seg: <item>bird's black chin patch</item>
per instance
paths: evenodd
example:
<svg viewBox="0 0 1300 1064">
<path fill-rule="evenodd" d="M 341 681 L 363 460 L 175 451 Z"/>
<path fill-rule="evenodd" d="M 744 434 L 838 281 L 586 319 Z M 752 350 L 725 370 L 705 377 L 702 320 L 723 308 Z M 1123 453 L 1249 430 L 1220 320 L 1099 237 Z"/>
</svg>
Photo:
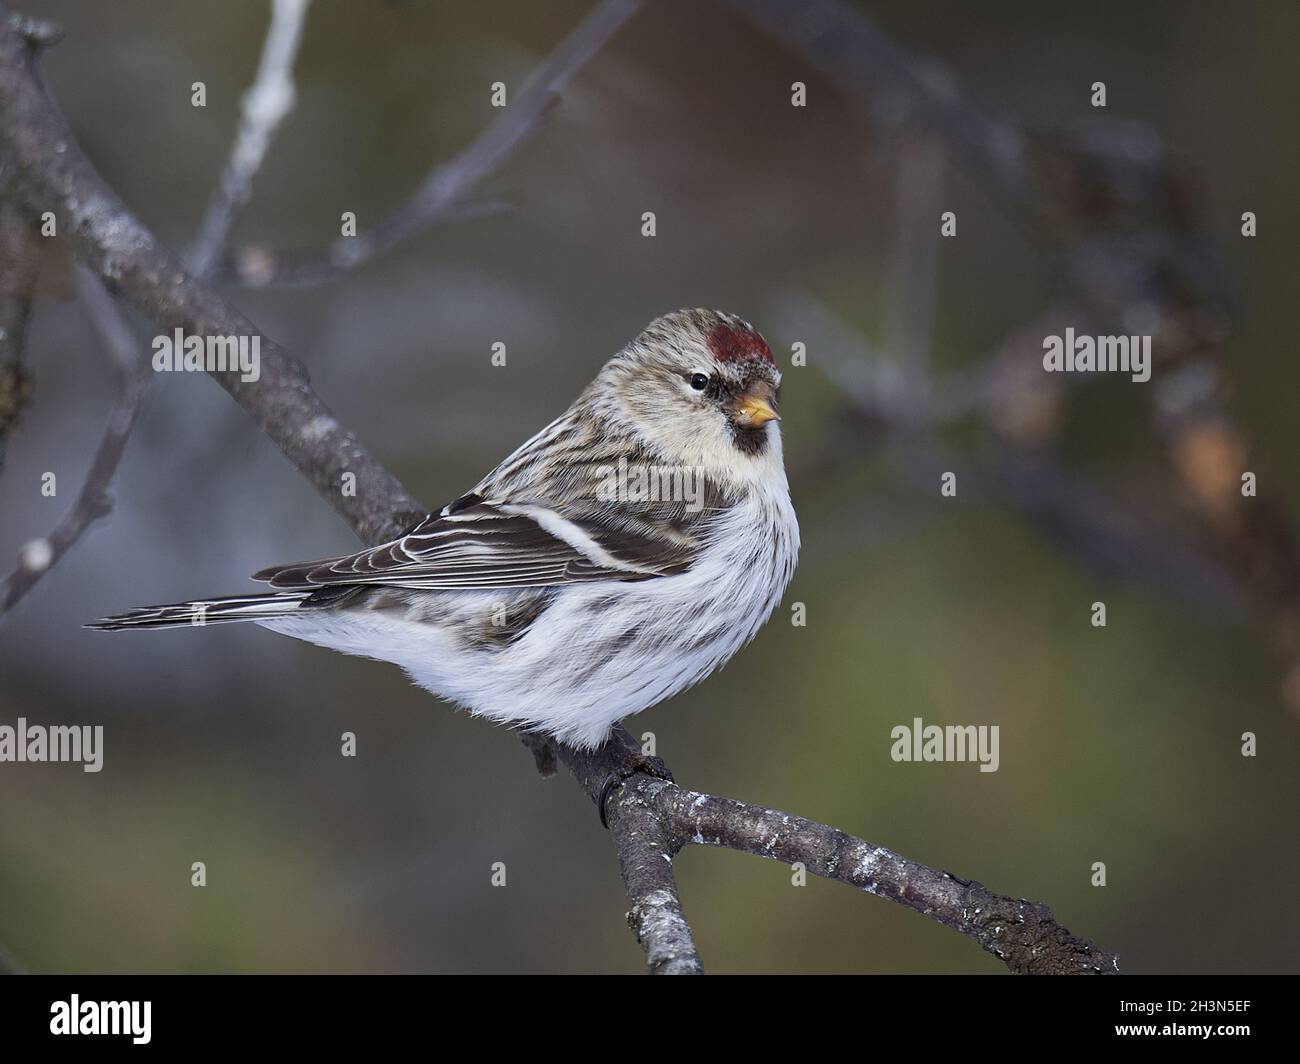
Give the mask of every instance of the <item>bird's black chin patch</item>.
<svg viewBox="0 0 1300 1064">
<path fill-rule="evenodd" d="M 733 420 L 729 420 L 733 443 L 739 451 L 748 456 L 757 456 L 765 453 L 769 443 L 766 426 L 746 427 Z"/>
</svg>

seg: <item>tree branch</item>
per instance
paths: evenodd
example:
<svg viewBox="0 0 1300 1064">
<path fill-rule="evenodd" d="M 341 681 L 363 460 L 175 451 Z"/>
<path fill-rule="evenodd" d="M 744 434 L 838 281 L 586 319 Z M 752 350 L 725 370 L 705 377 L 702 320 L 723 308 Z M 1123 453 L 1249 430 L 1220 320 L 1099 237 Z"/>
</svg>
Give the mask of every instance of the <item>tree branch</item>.
<svg viewBox="0 0 1300 1064">
<path fill-rule="evenodd" d="M 894 901 L 969 937 L 1018 974 L 1117 974 L 1118 958 L 1081 939 L 1056 922 L 1047 905 L 995 894 L 979 883 L 942 872 L 824 824 L 754 804 L 683 789 L 671 781 L 636 771 L 607 800 L 608 817 L 629 895 L 640 900 L 629 914 L 629 922 L 645 945 L 651 972 L 698 972 L 699 960 L 692 950 L 685 952 L 690 933 L 677 898 L 671 861 L 682 848 L 692 844 L 726 848 L 790 864 L 802 863 L 809 872 Z M 590 754 L 558 746 L 558 755 L 593 801 L 599 801 L 606 780 L 637 761 L 638 750 L 632 737 L 620 725 L 607 745 Z"/>
<path fill-rule="evenodd" d="M 80 150 L 70 130 L 42 90 L 23 38 L 6 19 L 0 29 L 0 143 L 18 164 L 13 183 L 15 197 L 33 217 L 46 209 L 55 211 L 62 230 L 70 232 L 79 258 L 110 289 L 163 331 L 178 329 L 201 336 L 260 336 L 256 327 L 217 293 L 192 278 L 104 184 Z M 211 373 L 314 486 L 368 543 L 400 532 L 425 512 L 383 465 L 370 456 L 313 391 L 305 367 L 279 344 L 262 336 L 260 380 L 244 382 L 237 371 Z M 344 494 L 341 489 L 344 472 L 356 474 L 356 495 Z"/>
<path fill-rule="evenodd" d="M 248 249 L 236 257 L 235 277 L 249 285 L 308 286 L 327 282 L 393 248 L 437 223 L 500 208 L 500 201 L 473 204 L 466 201 L 475 185 L 492 173 L 536 130 L 568 82 L 641 7 L 642 0 L 601 0 L 533 74 L 519 92 L 470 145 L 447 163 L 435 166 L 407 202 L 367 232 L 338 239 L 324 251 L 276 254 L 262 249 Z"/>
<path fill-rule="evenodd" d="M 1118 972 L 1118 958 L 1071 934 L 1057 922 L 1046 905 L 996 894 L 981 884 L 941 872 L 827 825 L 746 802 L 683 790 L 670 783 L 656 780 L 638 784 L 642 800 L 650 803 L 680 846 L 689 843 L 724 847 L 790 864 L 800 863 L 815 874 L 896 902 L 970 937 L 1018 974 L 1113 974 Z"/>
<path fill-rule="evenodd" d="M 634 739 L 620 724 L 614 728 L 609 742 L 594 752 L 581 751 L 555 743 L 552 748 L 593 802 L 605 802 L 604 812 L 615 846 L 623 880 L 632 906 L 626 918 L 645 950 L 649 974 L 702 974 L 703 968 L 679 899 L 671 862 L 680 846 L 669 822 L 641 798 L 641 786 L 666 782 L 636 769 L 644 760 Z M 624 784 L 608 794 L 609 781 L 624 778 Z"/>
<path fill-rule="evenodd" d="M 590 753 L 559 746 L 554 749 L 591 799 L 604 803 L 632 908 L 628 918 L 645 948 L 651 972 L 699 972 L 701 965 L 678 899 L 670 860 L 687 841 L 720 845 L 779 859 L 803 860 L 809 869 L 895 900 L 965 933 L 1021 971 L 1114 971 L 1114 959 L 1080 942 L 1053 921 L 1045 908 L 995 895 L 829 828 L 772 810 L 682 790 L 666 780 L 638 770 L 645 764 L 630 736 L 618 727 L 608 744 Z M 111 289 L 159 327 L 205 336 L 253 333 L 252 324 L 214 292 L 189 276 L 100 180 L 35 78 L 26 41 L 13 19 L 0 19 L 0 150 L 18 162 L 17 199 L 30 214 L 52 209 L 73 234 L 78 257 Z M 262 344 L 262 376 L 257 382 L 242 382 L 236 373 L 211 373 L 367 544 L 396 533 L 423 511 L 392 474 L 374 459 L 316 396 L 300 363 L 269 339 Z M 341 472 L 357 472 L 357 496 L 344 496 L 339 489 Z M 552 762 L 543 740 L 533 737 L 528 742 L 543 767 Z M 992 926 L 981 914 L 996 913 Z"/>
<path fill-rule="evenodd" d="M 107 515 L 111 509 L 109 489 L 152 382 L 147 362 L 140 356 L 136 342 L 98 279 L 81 268 L 77 279 L 80 296 L 111 355 L 119 378 L 119 392 L 84 483 L 73 506 L 48 535 L 28 542 L 22 550 L 17 567 L 0 587 L 0 617 L 7 613 L 76 543 L 95 521 Z"/>
<path fill-rule="evenodd" d="M 1226 571 L 1189 542 L 1186 531 L 1161 522 L 1082 475 L 1063 467 L 1044 437 L 1060 425 L 1060 378 L 1034 372 L 1038 339 L 1031 340 L 1034 350 L 1022 350 L 1024 333 L 1039 337 L 1060 328 L 1056 314 L 1043 315 L 1006 339 L 985 360 L 970 370 L 927 376 L 922 393 L 928 400 L 919 407 L 889 351 L 880 351 L 822 301 L 794 289 L 775 302 L 770 313 L 774 325 L 792 333 L 819 338 L 817 367 L 846 397 L 854 430 L 864 430 L 874 439 L 883 435 L 891 470 L 922 497 L 936 502 L 935 488 L 943 471 L 957 472 L 959 482 L 972 487 L 957 498 L 995 501 L 1019 513 L 1059 546 L 1095 568 L 1145 584 L 1234 618 L 1243 615 L 1243 604 Z M 988 426 L 995 435 L 984 456 L 943 446 L 929 431 L 969 417 Z M 832 477 L 837 455 L 823 452 L 806 476 Z"/>
<path fill-rule="evenodd" d="M 1129 322 L 1139 319 L 1157 347 L 1155 374 L 1146 393 L 1150 421 L 1164 443 L 1180 497 L 1208 551 L 1276 649 L 1284 675 L 1280 695 L 1293 713 L 1300 714 L 1300 532 L 1280 497 L 1264 488 L 1263 458 L 1233 416 L 1231 364 L 1225 349 L 1231 300 L 1219 254 L 1198 234 L 1188 181 L 1158 135 L 1143 123 L 1103 118 L 1044 131 L 986 115 L 957 90 L 955 79 L 941 63 L 909 51 L 880 31 L 860 8 L 841 0 L 726 0 L 728 5 L 797 50 L 845 91 L 890 121 L 914 122 L 940 137 L 955 159 L 968 163 L 978 185 L 1051 257 L 1073 295 L 1070 323 L 1080 332 L 1130 334 Z M 1242 494 L 1241 475 L 1248 471 L 1259 474 L 1259 496 Z"/>
<path fill-rule="evenodd" d="M 0 588 L 0 617 L 6 613 L 73 548 L 93 523 L 111 512 L 109 489 L 153 380 L 128 326 L 99 279 L 83 267 L 77 267 L 77 291 L 107 349 L 120 379 L 119 392 L 84 485 L 72 508 L 48 536 L 27 542 L 20 555 L 18 566 Z M 226 236 L 240 206 L 247 200 L 253 179 L 278 124 L 291 110 L 294 97 L 291 73 L 309 0 L 273 0 L 273 14 L 255 84 L 244 97 L 244 115 L 229 161 L 207 211 L 189 261 L 192 271 L 202 277 L 225 246 Z M 7 411 L 16 419 L 26 380 L 19 358 L 38 258 L 19 245 L 0 258 L 0 435 L 9 423 Z M 7 246 L 21 239 L 33 240 L 31 228 L 11 206 L 0 204 L 0 240 Z M 26 22 L 24 35 L 31 41 L 50 43 L 50 27 Z"/>
<path fill-rule="evenodd" d="M 1028 186 L 1025 137 L 1017 127 L 987 115 L 958 92 L 952 76 L 941 64 L 913 53 L 876 28 L 862 12 L 841 0 L 801 0 L 797 5 L 785 0 L 725 0 L 776 39 L 792 45 L 850 95 L 865 103 L 873 112 L 889 115 L 892 122 L 910 121 L 936 132 L 955 156 L 988 176 L 990 189 L 1003 198 L 1018 199 Z"/>
<path fill-rule="evenodd" d="M 190 269 L 198 278 L 208 274 L 225 247 L 227 236 L 239 209 L 249 198 L 253 179 L 259 169 L 276 130 L 293 108 L 295 95 L 292 73 L 310 0 L 272 0 L 272 14 L 254 83 L 243 97 L 241 121 L 229 159 L 199 227 L 199 233 L 188 258 Z"/>
<path fill-rule="evenodd" d="M 39 256 L 35 249 L 33 227 L 21 213 L 6 203 L 0 203 L 0 467 L 2 469 L 7 438 L 14 431 L 29 397 L 31 385 L 30 373 L 23 359 L 33 294 L 39 269 Z"/>
</svg>

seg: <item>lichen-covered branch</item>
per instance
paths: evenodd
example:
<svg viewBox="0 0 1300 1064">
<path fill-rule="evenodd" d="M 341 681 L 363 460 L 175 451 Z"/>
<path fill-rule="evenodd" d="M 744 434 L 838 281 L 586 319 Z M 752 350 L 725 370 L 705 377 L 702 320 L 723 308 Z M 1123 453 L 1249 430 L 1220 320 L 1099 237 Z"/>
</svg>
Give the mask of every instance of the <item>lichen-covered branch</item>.
<svg viewBox="0 0 1300 1064">
<path fill-rule="evenodd" d="M 609 743 L 592 753 L 556 745 L 556 753 L 594 803 L 601 804 L 615 844 L 621 872 L 632 906 L 628 914 L 629 923 L 645 950 L 650 974 L 702 974 L 703 968 L 679 899 L 671 862 L 680 846 L 670 824 L 651 806 L 640 800 L 642 782 L 664 782 L 639 770 L 643 760 L 633 737 L 621 726 L 615 726 Z M 608 784 L 621 778 L 624 782 L 611 792 Z"/>
<path fill-rule="evenodd" d="M 679 846 L 691 843 L 724 847 L 791 864 L 800 863 L 811 873 L 892 900 L 974 939 L 985 950 L 1001 959 L 1013 973 L 1025 974 L 1117 974 L 1118 958 L 1077 937 L 1057 923 L 1046 905 L 996 894 L 977 883 L 932 868 L 824 824 L 750 803 L 689 791 L 659 780 L 642 783 L 643 799 L 658 811 Z"/>
<path fill-rule="evenodd" d="M 629 921 L 646 947 L 651 972 L 696 972 L 701 969 L 676 892 L 671 860 L 688 844 L 723 847 L 790 864 L 801 863 L 809 872 L 896 902 L 969 937 L 1019 974 L 1117 974 L 1119 958 L 1079 938 L 1057 922 L 1047 905 L 994 893 L 978 882 L 942 872 L 824 824 L 754 804 L 683 789 L 670 780 L 638 769 L 644 762 L 632 737 L 619 726 L 608 745 L 589 753 L 558 746 L 557 754 L 595 803 L 604 800 L 629 895 L 643 899 L 629 914 Z M 623 778 L 621 785 L 609 793 L 610 778 Z"/>
</svg>

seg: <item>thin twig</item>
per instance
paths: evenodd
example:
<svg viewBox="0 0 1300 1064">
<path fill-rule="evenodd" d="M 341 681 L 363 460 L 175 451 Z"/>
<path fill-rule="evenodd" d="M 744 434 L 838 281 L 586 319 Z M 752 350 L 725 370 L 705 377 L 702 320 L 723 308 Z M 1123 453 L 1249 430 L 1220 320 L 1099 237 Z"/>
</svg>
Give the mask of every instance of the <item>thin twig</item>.
<svg viewBox="0 0 1300 1064">
<path fill-rule="evenodd" d="M 34 231 L 28 220 L 10 204 L 0 203 L 0 468 L 3 464 L 7 438 L 13 431 L 29 398 L 31 378 L 23 357 L 31 311 L 31 305 L 39 267 L 39 256 L 36 250 Z"/>
<path fill-rule="evenodd" d="M 93 523 L 111 511 L 109 489 L 147 395 L 152 378 L 139 347 L 98 278 L 79 267 L 77 282 L 80 297 L 105 343 L 119 376 L 119 391 L 84 483 L 71 509 L 47 536 L 30 541 L 21 550 L 17 566 L 0 588 L 0 617 L 4 616 L 77 543 Z"/>
<path fill-rule="evenodd" d="M 887 306 L 887 342 L 894 356 L 901 360 L 908 399 L 907 416 L 923 429 L 930 400 L 931 336 L 938 285 L 938 247 L 941 238 L 938 223 L 941 208 L 946 161 L 944 144 L 937 137 L 913 130 L 901 139 L 895 183 L 897 227 L 891 252 L 890 295 Z"/>
<path fill-rule="evenodd" d="M 338 239 L 325 250 L 293 254 L 276 254 L 259 248 L 236 257 L 238 262 L 255 264 L 240 271 L 238 279 L 250 285 L 308 286 L 323 283 L 365 263 L 437 223 L 498 208 L 501 202 L 466 203 L 476 185 L 496 170 L 535 131 L 568 82 L 640 8 L 643 0 L 601 0 L 538 68 L 519 91 L 468 147 L 449 161 L 433 168 L 413 195 L 401 207 L 370 230 Z"/>
<path fill-rule="evenodd" d="M 958 91 L 954 78 L 944 66 L 909 51 L 876 28 L 860 10 L 842 0 L 801 0 L 797 5 L 785 0 L 726 0 L 776 39 L 792 44 L 850 95 L 878 114 L 889 116 L 890 121 L 916 124 L 940 134 L 953 154 L 989 176 L 992 191 L 1001 197 L 1018 198 L 1024 193 L 1028 180 L 1025 140 L 1018 127 L 985 114 Z"/>
<path fill-rule="evenodd" d="M 61 231 L 71 233 L 77 257 L 113 291 L 164 332 L 180 328 L 187 336 L 260 336 L 260 375 L 257 381 L 243 381 L 238 371 L 210 373 L 365 541 L 373 543 L 398 533 L 426 512 L 383 465 L 368 453 L 316 395 L 301 362 L 259 330 L 216 292 L 192 278 L 105 184 L 82 153 L 73 134 L 39 86 L 21 38 L 0 23 L 0 145 L 21 163 L 14 180 L 15 195 L 31 214 L 56 210 Z M 344 473 L 355 475 L 356 493 L 342 491 Z"/>
<path fill-rule="evenodd" d="M 271 141 L 281 122 L 292 111 L 296 97 L 292 73 L 310 0 L 272 0 L 271 17 L 254 83 L 243 97 L 240 126 L 221 179 L 211 198 L 187 261 L 191 272 L 199 278 L 207 275 L 224 250 L 229 232 L 239 209 L 249 198 L 253 180 L 261 165 Z"/>
<path fill-rule="evenodd" d="M 111 512 L 108 490 L 148 392 L 151 379 L 129 327 L 96 276 L 79 267 L 77 279 L 78 293 L 117 368 L 120 381 L 118 394 L 86 480 L 72 509 L 47 536 L 27 542 L 20 555 L 19 564 L 0 590 L 0 617 L 9 611 L 79 541 L 93 523 Z M 243 99 L 243 119 L 222 179 L 212 197 L 189 261 L 196 276 L 205 274 L 221 251 L 238 208 L 247 200 L 252 182 L 277 127 L 292 108 L 295 93 L 290 74 L 299 43 L 304 16 L 310 0 L 273 0 L 272 17 L 255 82 Z"/>
</svg>

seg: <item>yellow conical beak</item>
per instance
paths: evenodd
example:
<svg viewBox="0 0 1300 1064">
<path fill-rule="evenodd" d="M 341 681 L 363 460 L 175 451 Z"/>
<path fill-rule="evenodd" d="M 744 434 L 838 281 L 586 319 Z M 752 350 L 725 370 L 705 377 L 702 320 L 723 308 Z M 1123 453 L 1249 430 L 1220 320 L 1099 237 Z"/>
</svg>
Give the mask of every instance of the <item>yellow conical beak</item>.
<svg viewBox="0 0 1300 1064">
<path fill-rule="evenodd" d="M 771 421 L 780 419 L 776 409 L 775 389 L 765 380 L 753 384 L 735 400 L 734 409 L 737 421 L 745 428 L 760 427 Z"/>
<path fill-rule="evenodd" d="M 741 403 L 738 409 L 741 421 L 748 426 L 758 427 L 774 420 L 780 421 L 780 417 L 768 402 L 761 398 L 756 397 L 745 400 Z"/>
</svg>

